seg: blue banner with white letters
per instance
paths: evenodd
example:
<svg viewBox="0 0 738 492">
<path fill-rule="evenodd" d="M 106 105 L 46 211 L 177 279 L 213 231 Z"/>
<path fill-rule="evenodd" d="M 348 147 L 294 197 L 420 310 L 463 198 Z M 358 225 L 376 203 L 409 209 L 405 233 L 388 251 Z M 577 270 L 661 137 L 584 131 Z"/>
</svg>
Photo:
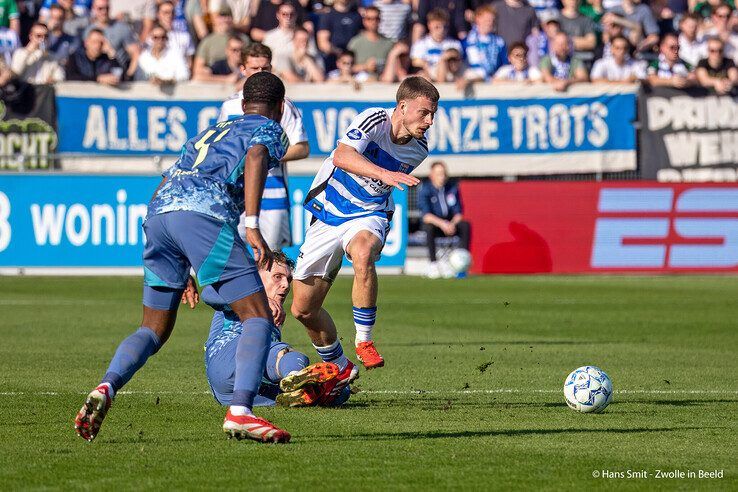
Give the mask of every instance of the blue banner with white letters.
<svg viewBox="0 0 738 492">
<path fill-rule="evenodd" d="M 443 155 L 488 156 L 501 159 L 508 155 L 539 155 L 552 154 L 552 160 L 565 153 L 572 155 L 588 152 L 602 153 L 601 159 L 607 159 L 607 152 L 630 151 L 635 162 L 636 135 L 633 123 L 636 118 L 636 96 L 632 93 L 617 93 L 588 97 L 543 97 L 512 99 L 441 100 L 434 124 L 427 133 L 431 154 Z M 186 140 L 216 121 L 221 101 L 205 100 L 140 100 L 109 98 L 85 98 L 62 96 L 57 98 L 59 125 L 59 151 L 69 153 L 126 155 L 177 154 Z M 328 101 L 296 100 L 296 104 L 302 111 L 312 156 L 319 157 L 329 154 L 354 117 L 364 109 L 375 106 L 392 107 L 395 103 L 389 100 L 364 102 L 346 100 Z M 551 163 L 552 169 L 562 164 Z"/>
<path fill-rule="evenodd" d="M 145 217 L 148 203 L 162 177 L 156 176 L 112 176 L 58 175 L 0 175 L 0 267 L 141 267 L 145 239 L 141 225 Z M 396 211 L 379 266 L 402 267 L 405 261 L 407 233 L 407 194 L 395 190 Z M 291 258 L 296 258 L 312 216 L 302 207 L 302 202 L 310 187 L 313 178 L 292 176 L 289 180 L 289 192 L 292 205 L 291 218 L 294 246 L 285 251 Z"/>
</svg>

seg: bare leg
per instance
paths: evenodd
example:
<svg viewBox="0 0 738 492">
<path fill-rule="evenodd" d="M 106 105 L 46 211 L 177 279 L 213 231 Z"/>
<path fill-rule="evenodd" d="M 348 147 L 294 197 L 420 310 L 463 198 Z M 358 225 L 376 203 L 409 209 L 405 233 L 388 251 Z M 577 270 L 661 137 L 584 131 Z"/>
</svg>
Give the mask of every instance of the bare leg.
<svg viewBox="0 0 738 492">
<path fill-rule="evenodd" d="M 304 325 L 314 346 L 329 346 L 337 341 L 337 329 L 330 315 L 322 306 L 331 286 L 331 283 L 319 277 L 311 277 L 303 280 L 294 280 L 293 285 L 293 299 L 291 310 L 294 317 Z"/>
<path fill-rule="evenodd" d="M 352 292 L 352 297 L 353 305 L 357 307 L 371 307 L 376 306 L 378 291 L 378 281 L 375 264 L 375 259 L 381 251 L 383 245 L 377 236 L 367 231 L 361 231 L 355 236 L 350 241 L 347 248 L 347 253 L 351 259 L 355 273 Z"/>
</svg>

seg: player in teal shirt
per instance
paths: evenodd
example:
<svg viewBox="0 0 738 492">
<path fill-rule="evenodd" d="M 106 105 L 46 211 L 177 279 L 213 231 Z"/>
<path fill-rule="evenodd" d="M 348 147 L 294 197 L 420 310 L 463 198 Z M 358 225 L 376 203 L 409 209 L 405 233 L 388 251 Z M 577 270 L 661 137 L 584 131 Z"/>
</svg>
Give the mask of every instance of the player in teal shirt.
<svg viewBox="0 0 738 492">
<path fill-rule="evenodd" d="M 80 436 L 90 441 L 95 438 L 115 395 L 166 341 L 174 328 L 179 301 L 188 282 L 190 268 L 194 269 L 200 286 L 211 286 L 239 318 L 243 326 L 236 352 L 236 364 L 232 399 L 222 427 L 230 437 L 247 438 L 265 442 L 289 442 L 290 434 L 267 421 L 253 415 L 252 406 L 262 379 L 274 328 L 269 304 L 254 260 L 236 231 L 239 216 L 246 211 L 246 238 L 257 260 L 270 269 L 272 255 L 258 228 L 260 202 L 268 169 L 278 164 L 286 151 L 287 139 L 278 123 L 283 110 L 285 87 L 275 75 L 264 72 L 250 77 L 244 85 L 242 108 L 245 116 L 211 126 L 187 142 L 177 162 L 164 176 L 150 203 L 144 227 L 146 238 L 144 253 L 144 312 L 141 327 L 120 344 L 100 384 L 90 394 L 75 420 L 75 428 Z"/>
</svg>

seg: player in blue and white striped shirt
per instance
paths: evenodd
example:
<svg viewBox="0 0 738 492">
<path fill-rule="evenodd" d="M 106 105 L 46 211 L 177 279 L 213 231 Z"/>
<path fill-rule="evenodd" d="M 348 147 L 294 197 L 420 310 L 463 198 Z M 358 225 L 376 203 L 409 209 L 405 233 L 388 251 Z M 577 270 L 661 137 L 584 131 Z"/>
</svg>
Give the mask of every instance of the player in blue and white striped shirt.
<svg viewBox="0 0 738 492">
<path fill-rule="evenodd" d="M 383 366 L 384 361 L 375 349 L 372 338 L 372 329 L 376 318 L 377 282 L 375 263 L 382 251 L 394 208 L 391 193 L 394 187 L 403 190 L 402 185 L 415 186 L 419 179 L 408 175 L 429 155 L 425 133 L 432 124 L 439 100 L 438 90 L 422 77 L 409 77 L 403 81 L 397 92 L 395 108 L 370 108 L 358 115 L 338 142 L 337 147 L 324 162 L 305 200 L 305 207 L 314 217 L 301 248 L 296 267 L 292 313 L 306 328 L 315 348 L 324 361 L 337 363 L 341 371 L 340 377 L 348 383 L 358 376 L 358 369 L 344 355 L 333 320 L 321 306 L 340 268 L 344 252 L 352 262 L 355 274 L 352 294 L 357 355 L 367 369 Z"/>
<path fill-rule="evenodd" d="M 288 137 L 290 146 L 280 165 L 269 170 L 264 189 L 259 220 L 262 235 L 272 250 L 279 250 L 292 244 L 289 215 L 290 203 L 288 195 L 286 162 L 306 158 L 309 152 L 308 138 L 303 125 L 301 112 L 289 98 L 285 98 L 285 107 L 280 123 Z M 272 72 L 271 62 L 272 54 L 268 47 L 259 43 L 253 43 L 242 55 L 241 73 L 247 78 L 256 73 L 263 71 Z M 242 116 L 241 107 L 242 94 L 238 92 L 223 102 L 218 118 L 218 122 Z M 243 224 L 239 223 L 239 232 L 243 235 L 244 231 Z"/>
</svg>

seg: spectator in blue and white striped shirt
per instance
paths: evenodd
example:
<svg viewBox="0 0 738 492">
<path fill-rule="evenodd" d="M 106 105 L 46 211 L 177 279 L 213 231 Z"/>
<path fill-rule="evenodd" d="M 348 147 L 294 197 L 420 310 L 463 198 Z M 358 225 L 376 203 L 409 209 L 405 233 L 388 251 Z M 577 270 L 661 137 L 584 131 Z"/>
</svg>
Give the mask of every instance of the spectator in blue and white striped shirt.
<svg viewBox="0 0 738 492">
<path fill-rule="evenodd" d="M 0 57 L 4 59 L 5 63 L 10 66 L 13 52 L 20 46 L 19 38 L 15 30 L 5 27 L 0 27 Z"/>
<path fill-rule="evenodd" d="M 494 33 L 496 14 L 496 9 L 488 5 L 482 5 L 475 10 L 474 26 L 464 42 L 468 67 L 466 75 L 467 80 L 472 81 L 489 80 L 499 68 L 506 63 L 507 55 L 505 42 L 502 38 Z"/>
<path fill-rule="evenodd" d="M 447 36 L 449 19 L 449 15 L 445 10 L 437 9 L 430 12 L 427 17 L 428 34 L 412 45 L 411 56 L 413 66 L 421 69 L 430 77 L 434 80 L 438 80 L 437 75 L 437 68 L 443 53 L 450 49 L 455 49 L 461 51 L 462 47 L 460 42 Z"/>
</svg>

